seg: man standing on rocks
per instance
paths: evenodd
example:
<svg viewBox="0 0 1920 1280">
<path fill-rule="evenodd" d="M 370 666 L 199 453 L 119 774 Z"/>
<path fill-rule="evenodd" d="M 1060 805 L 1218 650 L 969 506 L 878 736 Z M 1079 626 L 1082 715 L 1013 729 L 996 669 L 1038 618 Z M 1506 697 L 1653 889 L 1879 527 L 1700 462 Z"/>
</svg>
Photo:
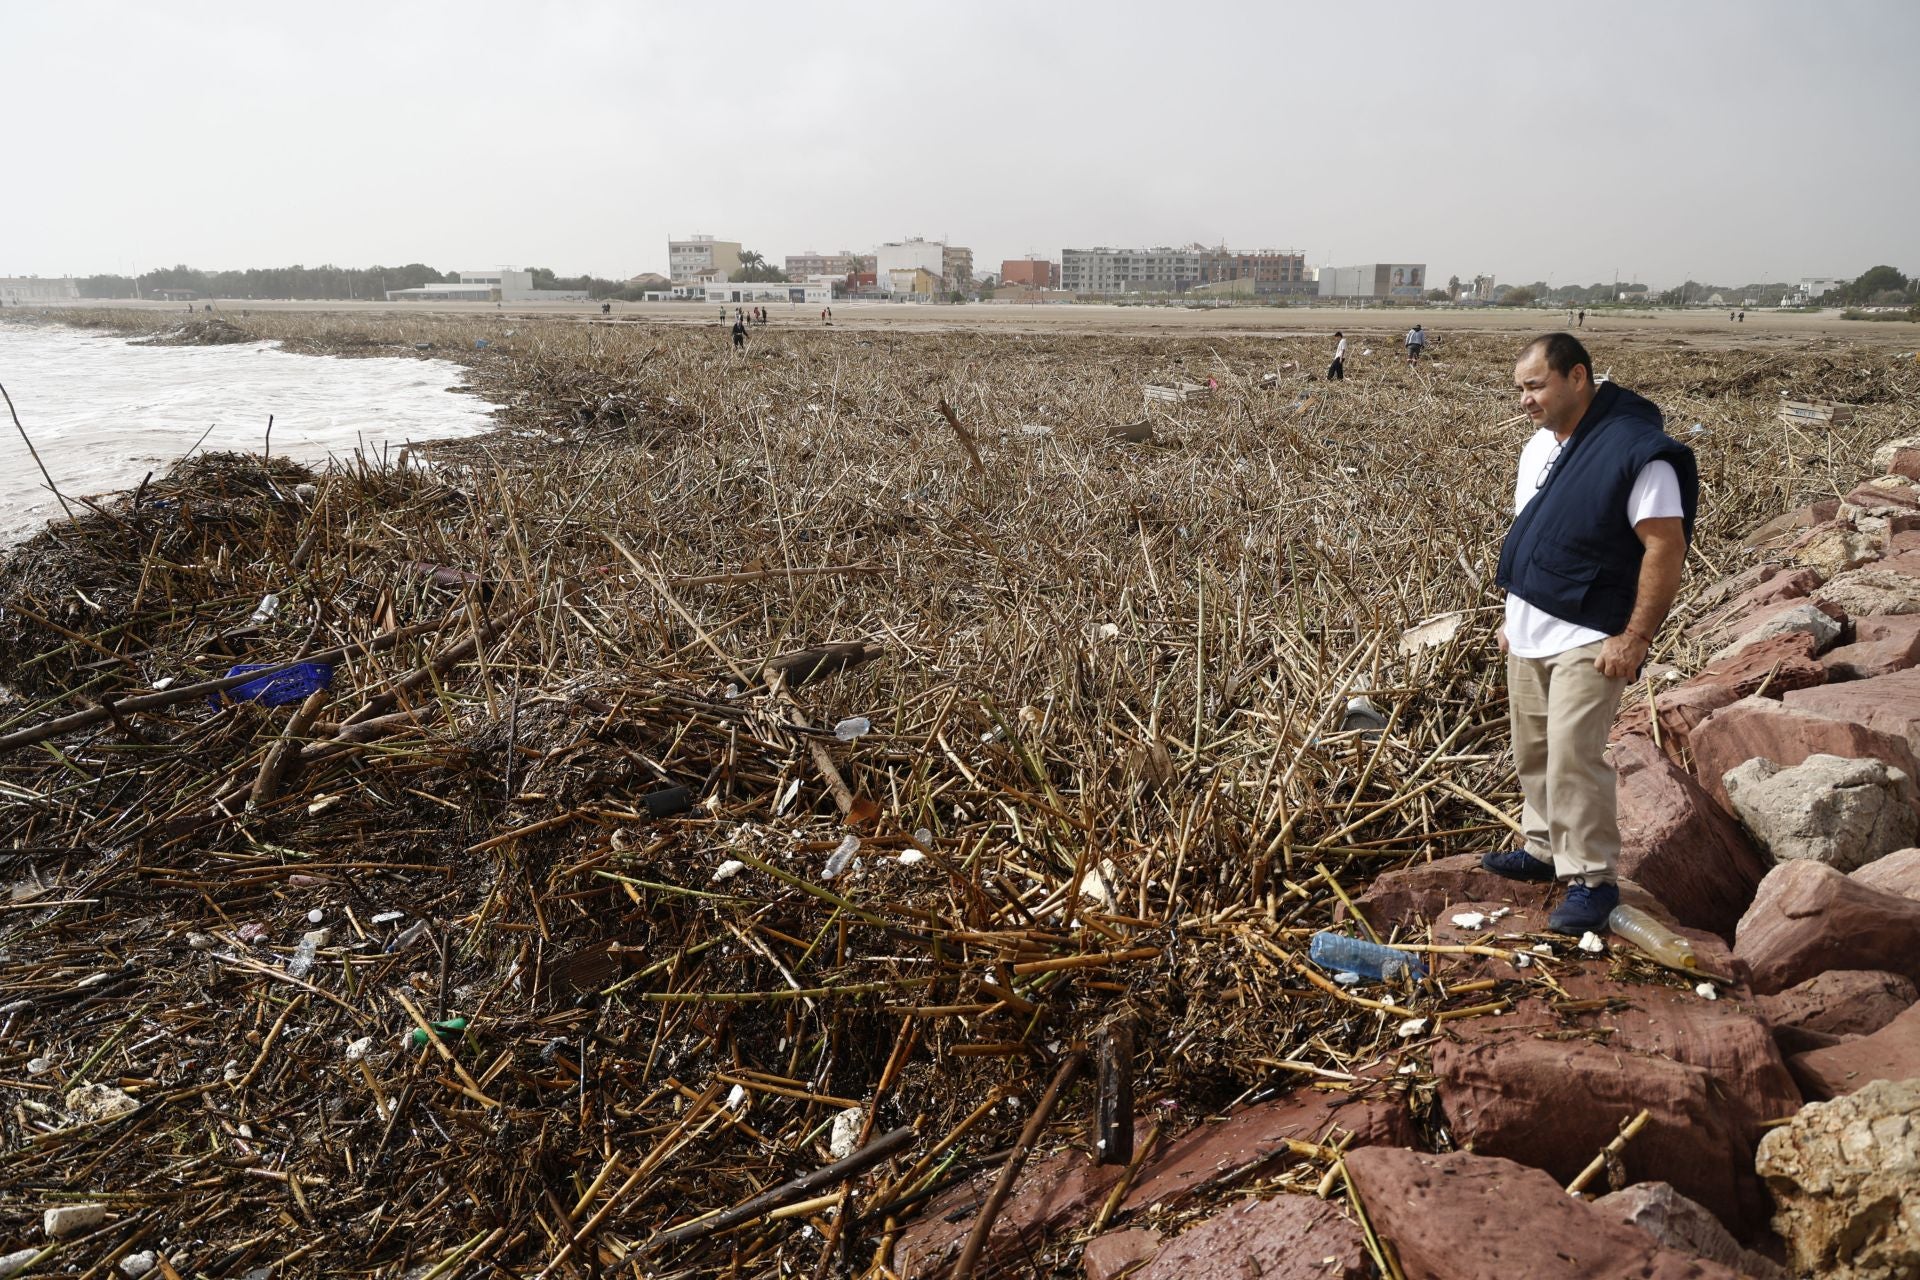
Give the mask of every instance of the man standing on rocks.
<svg viewBox="0 0 1920 1280">
<path fill-rule="evenodd" d="M 1523 797 L 1524 847 L 1484 856 L 1483 867 L 1514 880 L 1567 882 L 1566 898 L 1549 918 L 1552 931 L 1573 935 L 1602 930 L 1618 898 L 1616 864 L 1620 847 L 1614 770 L 1603 755 L 1623 688 L 1640 668 L 1676 594 L 1697 507 L 1698 476 L 1692 451 L 1664 433 L 1659 408 L 1615 383 L 1595 384 L 1590 355 L 1579 340 L 1563 331 L 1537 338 L 1520 353 L 1514 375 L 1524 410 L 1539 429 L 1522 451 L 1515 489 L 1515 518 L 1502 548 L 1496 583 L 1509 593 L 1499 647 L 1507 654 L 1511 733 Z"/>
</svg>

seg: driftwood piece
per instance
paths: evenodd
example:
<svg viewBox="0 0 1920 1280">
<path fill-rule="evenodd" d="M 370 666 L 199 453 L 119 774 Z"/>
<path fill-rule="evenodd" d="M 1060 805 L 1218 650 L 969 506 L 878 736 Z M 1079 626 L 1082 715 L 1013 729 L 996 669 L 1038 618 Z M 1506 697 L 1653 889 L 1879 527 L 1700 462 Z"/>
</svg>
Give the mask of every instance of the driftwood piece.
<svg viewBox="0 0 1920 1280">
<path fill-rule="evenodd" d="M 1086 1065 L 1087 1055 L 1084 1050 L 1075 1050 L 1063 1061 L 1022 1131 L 987 1200 L 983 1205 L 952 1274 L 953 1280 L 970 1280 L 992 1228 L 1034 1144 L 1047 1125 L 1063 1093 Z"/>
<path fill-rule="evenodd" d="M 773 657 L 763 664 L 762 680 L 767 683 L 775 673 L 781 675 L 787 688 L 796 688 L 846 671 L 882 656 L 885 651 L 884 647 L 870 642 L 854 641 L 816 646 Z"/>
<path fill-rule="evenodd" d="M 1118 1017 L 1105 1025 L 1098 1035 L 1096 1126 L 1097 1130 L 1096 1163 L 1104 1165 L 1125 1165 L 1132 1160 L 1134 1122 L 1133 1083 L 1134 1034 L 1131 1020 Z"/>
<path fill-rule="evenodd" d="M 664 1232 L 643 1247 L 643 1252 L 650 1253 L 728 1229 L 776 1209 L 805 1199 L 821 1189 L 858 1176 L 882 1161 L 910 1146 L 917 1135 L 911 1126 L 904 1126 L 883 1135 L 847 1157 L 783 1184 L 736 1206 Z"/>
<path fill-rule="evenodd" d="M 251 804 L 257 808 L 270 803 L 276 796 L 292 765 L 300 759 L 300 740 L 307 735 L 329 697 L 329 690 L 317 689 L 308 695 L 290 717 L 281 736 L 276 740 L 263 761 L 252 791 Z"/>
</svg>

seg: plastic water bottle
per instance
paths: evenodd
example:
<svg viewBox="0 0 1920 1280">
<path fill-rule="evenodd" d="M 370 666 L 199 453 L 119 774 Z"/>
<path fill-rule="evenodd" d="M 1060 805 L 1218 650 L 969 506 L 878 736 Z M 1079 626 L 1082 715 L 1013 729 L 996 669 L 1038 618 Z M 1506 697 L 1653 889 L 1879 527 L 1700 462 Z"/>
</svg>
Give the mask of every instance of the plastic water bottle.
<svg viewBox="0 0 1920 1280">
<path fill-rule="evenodd" d="M 1632 944 L 1655 961 L 1668 967 L 1693 972 L 1699 966 L 1690 941 L 1678 935 L 1647 912 L 1634 906 L 1623 904 L 1614 908 L 1608 919 L 1609 930 Z"/>
<path fill-rule="evenodd" d="M 270 593 L 264 596 L 250 618 L 250 622 L 255 625 L 264 624 L 276 615 L 280 606 L 280 600 L 278 595 Z"/>
<path fill-rule="evenodd" d="M 842 841 L 830 854 L 823 872 L 824 878 L 830 880 L 836 878 L 845 871 L 860 847 L 860 839 L 856 836 L 849 834 Z"/>
<path fill-rule="evenodd" d="M 1316 964 L 1334 973 L 1353 973 L 1372 980 L 1397 981 L 1408 973 L 1417 978 L 1425 978 L 1426 972 L 1424 964 L 1414 955 L 1381 944 L 1328 931 L 1315 933 L 1310 943 L 1309 958 Z"/>
<path fill-rule="evenodd" d="M 872 726 L 870 719 L 864 716 L 855 716 L 840 720 L 835 726 L 834 732 L 837 739 L 843 742 L 851 742 L 871 732 Z"/>
<path fill-rule="evenodd" d="M 303 936 L 294 955 L 289 961 L 286 968 L 287 975 L 292 978 L 304 978 L 314 968 L 318 948 L 327 944 L 330 930 L 321 929 L 307 932 Z"/>
</svg>

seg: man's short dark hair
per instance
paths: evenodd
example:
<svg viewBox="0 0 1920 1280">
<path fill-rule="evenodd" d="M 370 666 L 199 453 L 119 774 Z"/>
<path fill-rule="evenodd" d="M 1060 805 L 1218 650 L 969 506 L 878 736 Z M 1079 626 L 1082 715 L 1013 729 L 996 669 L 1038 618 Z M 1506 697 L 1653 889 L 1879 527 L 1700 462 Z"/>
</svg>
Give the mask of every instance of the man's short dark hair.
<svg viewBox="0 0 1920 1280">
<path fill-rule="evenodd" d="M 1568 376 L 1572 368 L 1579 364 L 1586 367 L 1589 381 L 1593 381 L 1594 373 L 1591 357 L 1582 343 L 1570 333 L 1556 332 L 1540 336 L 1528 344 L 1521 353 L 1522 358 L 1535 351 L 1541 352 L 1551 371 Z"/>
</svg>

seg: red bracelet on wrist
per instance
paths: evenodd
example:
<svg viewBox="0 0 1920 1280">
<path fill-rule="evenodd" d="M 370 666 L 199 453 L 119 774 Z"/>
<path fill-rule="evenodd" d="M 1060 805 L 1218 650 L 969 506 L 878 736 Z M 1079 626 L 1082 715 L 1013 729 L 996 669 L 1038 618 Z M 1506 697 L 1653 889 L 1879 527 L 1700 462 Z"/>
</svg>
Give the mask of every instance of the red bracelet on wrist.
<svg viewBox="0 0 1920 1280">
<path fill-rule="evenodd" d="M 1642 641 L 1642 643 L 1650 649 L 1653 642 L 1651 638 L 1629 627 L 1624 628 L 1623 634 L 1629 635 Z"/>
</svg>

